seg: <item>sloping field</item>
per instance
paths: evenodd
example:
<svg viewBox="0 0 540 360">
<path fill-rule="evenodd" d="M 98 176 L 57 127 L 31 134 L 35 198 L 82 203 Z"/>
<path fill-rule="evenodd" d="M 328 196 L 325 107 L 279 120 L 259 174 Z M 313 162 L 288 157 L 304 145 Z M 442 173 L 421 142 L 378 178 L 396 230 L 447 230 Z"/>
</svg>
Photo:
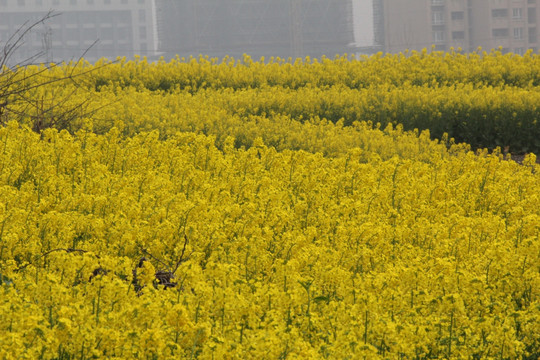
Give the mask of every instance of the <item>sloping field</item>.
<svg viewBox="0 0 540 360">
<path fill-rule="evenodd" d="M 538 57 L 443 54 L 367 58 L 357 62 L 341 59 L 289 64 L 276 60 L 271 63 L 227 60 L 220 64 L 205 60 L 151 64 L 141 61 L 57 67 L 38 73 L 38 68 L 20 69 L 21 79 L 38 83 L 73 73 L 74 79 L 33 87 L 22 97 L 12 96 L 0 133 L 0 359 L 166 359 L 189 358 L 212 359 L 293 359 L 297 358 L 362 359 L 537 359 L 540 354 L 540 168 L 534 155 L 527 155 L 522 165 L 506 160 L 499 150 L 472 152 L 469 145 L 457 145 L 450 138 L 480 133 L 481 125 L 499 131 L 486 147 L 534 150 L 537 113 Z M 409 126 L 418 127 L 414 116 L 431 131 L 405 131 Z M 519 143 L 516 136 L 530 135 Z"/>
</svg>

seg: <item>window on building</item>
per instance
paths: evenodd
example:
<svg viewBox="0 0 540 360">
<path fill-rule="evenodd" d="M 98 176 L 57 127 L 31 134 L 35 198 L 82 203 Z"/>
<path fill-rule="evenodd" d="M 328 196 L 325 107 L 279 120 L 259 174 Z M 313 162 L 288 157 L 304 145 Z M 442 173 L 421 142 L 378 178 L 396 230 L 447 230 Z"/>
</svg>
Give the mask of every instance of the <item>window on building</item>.
<svg viewBox="0 0 540 360">
<path fill-rule="evenodd" d="M 433 41 L 437 43 L 438 42 L 444 42 L 445 37 L 444 35 L 444 31 L 433 31 Z"/>
<path fill-rule="evenodd" d="M 528 8 L 527 11 L 528 23 L 533 24 L 537 22 L 537 17 L 536 8 Z"/>
<path fill-rule="evenodd" d="M 69 31 L 66 31 L 66 40 L 69 41 L 79 41 L 79 32 L 75 29 L 69 29 Z"/>
<path fill-rule="evenodd" d="M 128 2 L 128 0 L 121 0 L 121 4 L 127 4 Z"/>
<path fill-rule="evenodd" d="M 514 54 L 521 55 L 525 54 L 523 53 L 525 52 L 523 47 L 519 47 L 514 49 Z"/>
<path fill-rule="evenodd" d="M 531 43 L 536 43 L 537 41 L 537 28 L 535 27 L 533 28 L 529 28 L 528 31 L 528 42 Z"/>
<path fill-rule="evenodd" d="M 513 8 L 512 11 L 512 15 L 513 19 L 522 19 L 522 8 Z"/>
<path fill-rule="evenodd" d="M 97 28 L 93 27 L 95 28 L 90 28 L 84 29 L 83 33 L 82 34 L 83 41 L 86 43 L 91 43 L 97 40 L 98 38 Z"/>
<path fill-rule="evenodd" d="M 96 21 L 100 26 L 101 27 L 110 28 L 115 23 L 114 19 L 113 12 L 99 12 L 99 15 L 96 16 Z"/>
<path fill-rule="evenodd" d="M 463 31 L 453 31 L 452 34 L 452 39 L 455 40 L 460 40 L 465 38 L 465 32 Z"/>
<path fill-rule="evenodd" d="M 42 6 L 43 4 L 43 0 L 36 0 L 36 6 Z"/>
<path fill-rule="evenodd" d="M 444 44 L 437 44 L 435 47 L 435 51 L 447 51 L 447 46 Z"/>
<path fill-rule="evenodd" d="M 145 0 L 138 0 L 138 4 L 144 4 L 145 2 Z"/>
<path fill-rule="evenodd" d="M 17 5 L 20 6 L 25 6 L 25 0 L 17 0 Z"/>
<path fill-rule="evenodd" d="M 7 6 L 7 0 L 0 0 L 0 6 Z"/>
<path fill-rule="evenodd" d="M 444 24 L 444 13 L 441 11 L 435 11 L 433 12 L 432 13 L 432 24 L 437 25 Z"/>
<path fill-rule="evenodd" d="M 536 4 L 536 0 L 528 0 L 528 4 Z"/>
<path fill-rule="evenodd" d="M 114 39 L 114 31 L 110 28 L 106 28 L 101 31 L 100 32 L 100 40 L 104 40 L 105 41 Z"/>
<path fill-rule="evenodd" d="M 89 5 L 93 5 L 94 4 L 94 0 L 87 0 L 87 4 Z"/>
<path fill-rule="evenodd" d="M 495 28 L 497 29 L 492 29 L 492 36 L 495 37 L 508 37 L 509 33 L 509 29 L 507 28 Z"/>
<path fill-rule="evenodd" d="M 128 28 L 123 26 L 124 27 L 121 27 L 117 28 L 117 37 L 119 41 L 129 41 L 129 32 Z"/>
<path fill-rule="evenodd" d="M 90 28 L 91 27 L 95 28 L 97 23 L 98 23 L 98 19 L 101 19 L 100 14 L 99 16 L 97 12 L 91 11 L 84 11 L 79 14 L 79 23 L 83 23 L 86 28 Z"/>
<path fill-rule="evenodd" d="M 145 10 L 141 9 L 140 8 L 138 15 L 139 13 L 139 21 L 141 22 L 145 22 L 146 20 L 146 14 Z"/>
<path fill-rule="evenodd" d="M 454 20 L 463 20 L 464 18 L 464 12 L 462 11 L 455 11 L 451 13 L 451 19 Z"/>
<path fill-rule="evenodd" d="M 523 37 L 523 28 L 514 28 L 513 31 L 514 35 L 514 39 L 522 39 Z"/>
<path fill-rule="evenodd" d="M 492 12 L 492 17 L 495 18 L 503 18 L 508 16 L 508 9 L 493 9 Z"/>
<path fill-rule="evenodd" d="M 146 27 L 144 26 L 140 26 L 139 29 L 139 35 L 140 39 L 146 39 L 147 37 L 146 31 Z"/>
</svg>

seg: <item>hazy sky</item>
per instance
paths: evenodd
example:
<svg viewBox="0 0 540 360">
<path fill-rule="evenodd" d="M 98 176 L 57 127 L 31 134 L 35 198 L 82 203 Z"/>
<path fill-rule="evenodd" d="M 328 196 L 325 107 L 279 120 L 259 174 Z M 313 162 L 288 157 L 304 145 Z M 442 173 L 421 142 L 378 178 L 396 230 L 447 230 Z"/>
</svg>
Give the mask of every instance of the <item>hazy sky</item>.
<svg viewBox="0 0 540 360">
<path fill-rule="evenodd" d="M 373 45 L 373 20 L 372 15 L 373 11 L 372 4 L 372 0 L 353 0 L 353 9 L 355 24 L 355 37 L 356 41 L 359 46 L 369 46 Z"/>
<path fill-rule="evenodd" d="M 39 10 L 44 11 L 55 4 L 60 8 L 58 12 L 61 16 L 49 21 L 56 24 L 55 31 L 50 31 L 49 25 L 36 28 L 36 34 L 29 38 L 28 45 L 28 54 L 23 53 L 24 48 L 18 52 L 24 58 L 44 49 L 43 40 L 47 32 L 50 43 L 45 51 L 45 57 L 51 61 L 66 60 L 77 57 L 90 46 L 94 40 L 100 39 L 85 56 L 89 58 L 98 58 L 102 56 L 112 58 L 125 55 L 129 57 L 136 53 L 151 55 L 158 43 L 155 38 L 157 33 L 153 31 L 153 27 L 143 22 L 149 21 L 150 17 L 140 15 L 144 8 L 139 9 L 138 18 L 140 23 L 135 30 L 124 27 L 118 29 L 116 33 L 109 31 L 103 31 L 103 27 L 94 27 L 82 30 L 77 27 L 69 27 L 80 31 L 71 31 L 66 27 L 58 25 L 64 22 L 68 22 L 75 26 L 79 18 L 99 23 L 113 20 L 106 20 L 125 15 L 117 11 L 112 11 L 108 14 L 98 16 L 92 11 L 73 18 L 69 18 L 72 10 L 92 10 L 89 2 L 81 0 L 73 3 L 68 0 L 60 0 L 56 3 L 51 0 L 41 0 L 41 6 L 37 6 L 37 0 L 26 1 L 26 7 L 20 6 L 25 2 L 8 1 L 0 0 L 0 24 L 8 23 L 8 17 L 26 20 L 24 13 L 29 13 Z M 354 33 L 356 46 L 373 46 L 373 0 L 352 0 L 353 7 Z M 191 56 L 190 50 L 196 53 L 209 50 L 195 48 L 191 50 L 187 44 L 182 51 L 176 48 L 179 42 L 177 41 L 165 49 L 169 52 L 184 51 Z M 128 1 L 113 0 L 110 4 L 117 10 L 127 7 Z M 130 31 L 135 34 L 139 33 L 141 28 L 146 32 L 144 37 L 133 36 L 133 43 L 126 43 L 125 39 L 130 38 Z M 342 48 L 329 50 L 317 49 L 317 54 L 327 51 L 332 51 L 325 55 L 332 57 L 334 52 L 347 50 L 344 44 Z M 228 51 L 217 46 L 210 55 L 220 57 L 225 55 L 224 51 Z M 287 57 L 290 49 L 286 46 L 285 50 L 279 49 L 283 54 L 274 54 L 278 56 Z M 0 28 L 0 40 L 9 35 L 9 30 L 4 35 Z M 234 50 L 238 53 L 251 51 L 249 49 Z M 3 12 L 8 3 L 10 12 Z M 59 39 L 68 39 L 58 45 Z M 170 0 L 173 4 L 180 0 Z M 76 3 L 79 7 L 70 5 Z M 129 22 L 122 19 L 122 23 Z M 343 23 L 337 25 L 343 27 Z M 261 56 L 255 53 L 255 57 Z M 136 4 L 134 0 L 130 3 Z"/>
</svg>

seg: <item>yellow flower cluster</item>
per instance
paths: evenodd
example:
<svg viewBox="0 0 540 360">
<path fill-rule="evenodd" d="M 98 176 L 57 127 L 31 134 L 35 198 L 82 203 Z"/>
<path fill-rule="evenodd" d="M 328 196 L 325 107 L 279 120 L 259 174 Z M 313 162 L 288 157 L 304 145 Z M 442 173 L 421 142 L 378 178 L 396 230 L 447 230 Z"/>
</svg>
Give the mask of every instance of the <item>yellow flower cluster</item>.
<svg viewBox="0 0 540 360">
<path fill-rule="evenodd" d="M 540 151 L 540 106 L 540 56 L 530 52 L 521 57 L 498 52 L 469 54 L 412 52 L 406 54 L 366 57 L 353 61 L 346 57 L 317 60 L 306 59 L 292 64 L 279 59 L 254 62 L 247 56 L 240 61 L 227 58 L 220 62 L 203 58 L 150 63 L 143 59 L 128 61 L 68 64 L 45 71 L 42 67 L 25 68 L 19 76 L 33 83 L 48 83 L 31 89 L 24 99 L 34 99 L 30 103 L 13 101 L 9 108 L 22 117 L 31 128 L 40 122 L 66 125 L 61 127 L 73 130 L 83 127 L 82 118 L 92 119 L 93 130 L 102 134 L 115 125 L 128 135 L 158 129 L 161 137 L 171 136 L 177 131 L 194 131 L 216 136 L 218 146 L 232 133 L 239 145 L 251 146 L 256 137 L 261 137 L 267 145 L 282 149 L 326 150 L 305 141 L 306 135 L 294 136 L 299 129 L 291 129 L 291 121 L 318 123 L 322 120 L 350 125 L 356 121 L 369 121 L 384 128 L 389 124 L 402 124 L 405 130 L 429 129 L 433 138 L 441 138 L 445 132 L 457 141 L 469 143 L 474 147 L 507 147 L 513 152 Z M 51 79 L 67 77 L 71 80 L 50 84 Z"/>
<path fill-rule="evenodd" d="M 539 275 L 540 246 L 539 167 L 531 160 L 524 167 L 492 155 L 476 155 L 454 146 L 450 151 L 424 137 L 389 129 L 379 136 L 409 149 L 422 149 L 423 157 L 415 159 L 394 155 L 385 160 L 373 150 L 354 148 L 335 158 L 302 151 L 276 151 L 259 140 L 248 150 L 234 149 L 231 138 L 220 152 L 214 145 L 215 138 L 181 132 L 162 142 L 155 131 L 123 139 L 115 128 L 103 136 L 82 130 L 75 135 L 48 129 L 41 136 L 11 123 L 0 131 L 0 237 L 1 295 L 0 358 L 64 358 L 68 356 L 124 358 L 173 358 L 195 356 L 202 358 L 297 358 L 492 357 L 513 358 L 538 354 L 540 344 Z M 151 287 L 153 271 L 171 269 L 184 249 L 188 255 L 175 274 L 176 288 Z M 138 260 L 146 251 L 154 256 L 141 267 L 139 277 L 146 286 L 137 294 L 131 280 Z M 184 233 L 189 240 L 185 250 Z"/>
<path fill-rule="evenodd" d="M 450 140 L 432 141 L 429 132 L 404 131 L 402 126 L 379 127 L 360 121 L 364 113 L 354 111 L 381 88 L 406 103 L 425 95 L 426 106 L 434 106 L 438 94 L 447 94 L 457 104 L 475 93 L 487 110 L 489 101 L 510 104 L 514 96 L 534 100 L 534 84 L 479 85 L 474 76 L 488 76 L 480 68 L 507 67 L 509 79 L 517 83 L 538 67 L 536 56 L 510 57 L 497 54 L 474 57 L 419 54 L 365 59 L 361 62 L 342 60 L 289 64 L 275 60 L 271 63 L 198 61 L 151 64 L 141 61 L 108 64 L 67 66 L 50 69 L 48 77 L 89 72 L 74 79 L 78 84 L 54 83 L 30 89 L 38 107 L 26 107 L 28 125 L 52 119 L 40 109 L 59 101 L 55 116 L 84 102 L 84 114 L 77 114 L 67 128 L 75 132 L 47 128 L 38 134 L 22 123 L 6 120 L 0 130 L 0 358 L 5 359 L 168 359 L 189 358 L 212 359 L 320 359 L 537 358 L 540 352 L 540 170 L 532 153 L 520 164 L 505 160 L 499 151 L 473 153 L 468 145 L 456 145 Z M 451 85 L 465 94 L 460 101 L 450 87 L 432 86 L 422 78 L 442 71 L 437 64 L 447 63 L 448 76 L 471 84 Z M 364 65 L 385 84 L 352 87 L 344 83 L 361 79 Z M 433 63 L 416 75 L 423 83 L 414 89 L 405 84 L 414 75 L 399 66 L 412 66 Z M 336 124 L 320 115 L 333 110 L 345 113 Z M 393 63 L 398 69 L 395 74 L 375 70 Z M 169 79 L 173 84 L 166 90 L 160 82 Z M 401 84 L 390 85 L 392 76 Z"/>
</svg>

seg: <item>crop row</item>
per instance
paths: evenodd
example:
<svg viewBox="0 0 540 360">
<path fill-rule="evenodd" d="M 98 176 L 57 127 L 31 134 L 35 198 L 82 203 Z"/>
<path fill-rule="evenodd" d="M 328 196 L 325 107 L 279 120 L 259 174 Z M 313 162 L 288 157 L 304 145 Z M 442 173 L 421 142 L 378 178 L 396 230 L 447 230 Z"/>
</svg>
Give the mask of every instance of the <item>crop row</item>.
<svg viewBox="0 0 540 360">
<path fill-rule="evenodd" d="M 375 150 L 352 148 L 335 157 L 292 150 L 277 151 L 258 140 L 247 150 L 234 148 L 234 138 L 228 138 L 219 151 L 213 137 L 184 132 L 160 141 L 157 130 L 125 139 L 116 128 L 102 135 L 83 130 L 74 135 L 50 129 L 39 135 L 12 122 L 0 130 L 0 354 L 1 358 L 161 358 L 348 358 L 536 358 L 540 348 L 540 258 L 539 169 L 532 156 L 521 166 L 494 155 L 475 155 L 455 145 L 448 153 L 445 146 L 400 130 L 355 129 L 359 138 L 372 133 L 387 144 L 400 143 L 424 155 L 418 159 L 396 154 L 384 158 Z M 154 277 L 155 271 L 172 272 L 177 263 L 173 287 L 164 290 Z"/>
<path fill-rule="evenodd" d="M 266 144 L 279 148 L 303 149 L 326 152 L 303 143 L 301 139 L 290 139 L 293 132 L 285 125 L 293 120 L 311 123 L 327 121 L 347 126 L 357 122 L 369 122 L 384 129 L 389 124 L 403 126 L 405 130 L 429 130 L 432 138 L 441 139 L 445 134 L 459 142 L 469 143 L 473 148 L 505 148 L 513 153 L 540 152 L 540 119 L 538 82 L 540 67 L 537 55 L 514 56 L 497 54 L 441 54 L 436 52 L 365 58 L 361 60 L 338 59 L 300 62 L 293 64 L 276 61 L 270 63 L 226 60 L 220 63 L 202 59 L 183 62 L 179 60 L 149 64 L 144 59 L 129 62 L 68 65 L 44 71 L 38 67 L 20 70 L 21 83 L 37 84 L 68 75 L 72 77 L 68 80 L 36 87 L 21 95 L 8 99 L 9 111 L 3 115 L 3 123 L 14 117 L 33 128 L 54 127 L 74 131 L 81 128 L 83 119 L 90 119 L 95 130 L 102 133 L 116 125 L 128 136 L 144 130 L 158 129 L 162 138 L 179 131 L 194 131 L 217 136 L 218 146 L 227 135 L 235 136 L 238 146 L 250 146 L 256 137 L 262 137 Z M 174 82 L 169 86 L 160 86 L 165 81 Z M 363 86 L 353 86 L 354 81 L 362 82 Z"/>
</svg>

